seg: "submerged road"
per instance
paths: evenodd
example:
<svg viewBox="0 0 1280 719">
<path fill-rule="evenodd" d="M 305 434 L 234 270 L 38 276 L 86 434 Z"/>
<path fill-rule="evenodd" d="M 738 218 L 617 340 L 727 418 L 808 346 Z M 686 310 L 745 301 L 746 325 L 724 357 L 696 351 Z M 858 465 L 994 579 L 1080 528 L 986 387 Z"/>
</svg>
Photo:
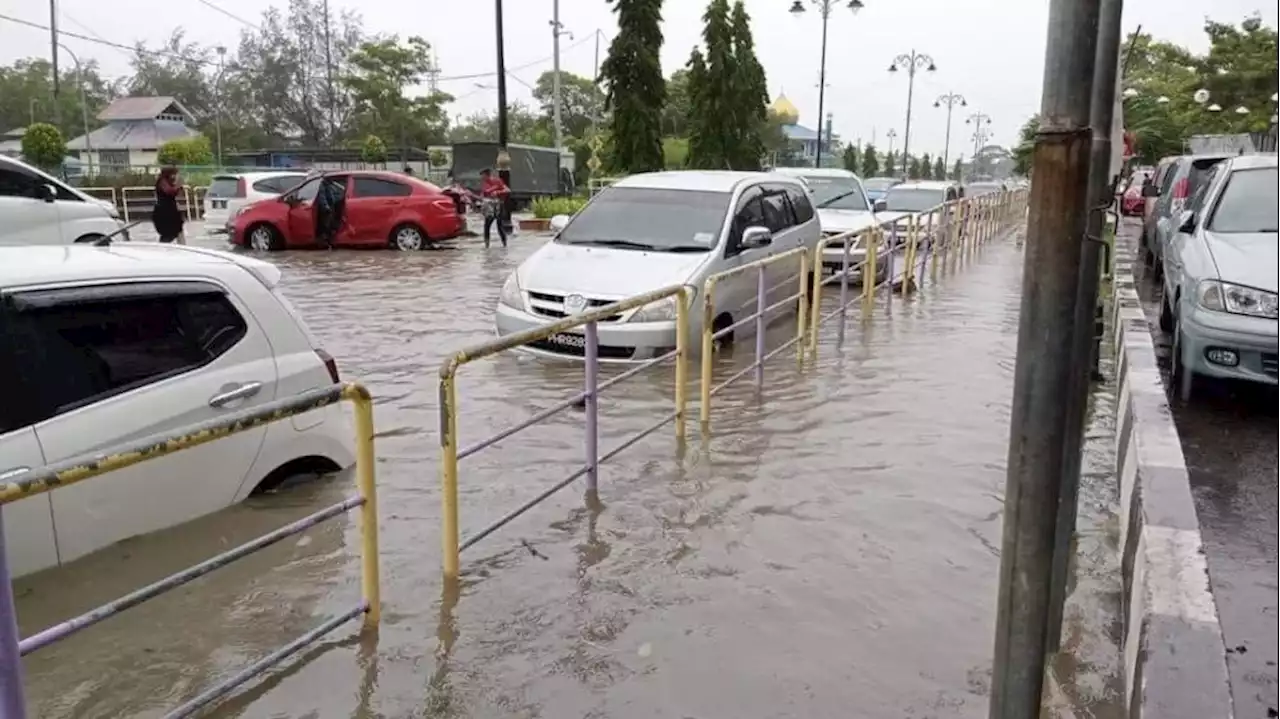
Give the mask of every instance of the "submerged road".
<svg viewBox="0 0 1280 719">
<path fill-rule="evenodd" d="M 567 490 L 465 554 L 461 596 L 440 595 L 436 369 L 447 353 L 491 336 L 491 311 L 504 278 L 540 241 L 525 234 L 506 251 L 464 243 L 457 248 L 408 255 L 389 252 L 298 252 L 270 256 L 285 269 L 284 289 L 346 376 L 368 383 L 376 398 L 384 609 L 379 636 L 361 638 L 343 629 L 222 706 L 213 717 L 868 717 L 986 717 L 1006 450 L 1023 257 L 1013 242 L 993 241 L 968 264 L 862 321 L 851 320 L 843 347 L 836 347 L 834 326 L 824 327 L 819 355 L 801 366 L 786 352 L 769 364 L 762 394 L 745 379 L 715 396 L 711 437 L 678 457 L 671 431 L 663 430 L 623 453 L 600 471 L 602 507 L 584 508 L 579 487 Z M 26 668 L 33 717 L 152 717 L 294 637 L 355 600 L 359 590 L 358 534 L 354 521 L 327 524 L 28 658 Z M 350 490 L 349 476 L 291 487 L 171 531 L 124 543 L 75 564 L 16 583 L 24 635 L 295 518 Z M 581 418 L 571 412 L 462 462 L 462 531 L 472 532 L 578 467 L 582 457 Z M 458 385 L 464 446 L 550 405 L 581 387 L 581 366 L 507 355 L 464 368 Z M 605 451 L 670 410 L 672 386 L 669 368 L 618 385 L 601 402 L 601 448 Z M 750 361 L 746 345 L 719 363 L 721 377 Z M 1085 685 L 1105 685 L 1082 660 L 1074 671 Z M 775 326 L 771 346 L 793 330 Z M 1104 514 L 1110 499 L 1089 505 Z"/>
<path fill-rule="evenodd" d="M 1273 387 L 1212 381 L 1189 405 L 1171 397 L 1170 403 L 1186 460 L 1207 554 L 1210 578 L 1222 625 L 1237 719 L 1266 719 L 1280 716 L 1278 700 L 1277 596 L 1280 589 L 1277 578 L 1280 454 L 1276 439 L 1277 417 L 1277 390 Z M 1158 329 L 1159 287 L 1149 276 L 1141 278 L 1139 287 L 1168 389 L 1171 338 Z M 1140 225 L 1130 221 L 1122 238 L 1136 245 Z"/>
</svg>

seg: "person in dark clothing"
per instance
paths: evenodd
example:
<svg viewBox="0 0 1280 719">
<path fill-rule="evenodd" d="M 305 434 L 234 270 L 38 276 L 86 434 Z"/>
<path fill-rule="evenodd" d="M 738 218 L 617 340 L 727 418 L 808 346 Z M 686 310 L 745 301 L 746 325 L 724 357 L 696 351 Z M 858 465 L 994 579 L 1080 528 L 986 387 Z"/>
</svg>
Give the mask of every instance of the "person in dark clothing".
<svg viewBox="0 0 1280 719">
<path fill-rule="evenodd" d="M 175 167 L 167 166 L 161 169 L 155 184 L 155 203 L 153 208 L 152 221 L 161 243 L 172 243 L 176 241 L 180 244 L 185 244 L 183 233 L 184 219 L 178 205 L 178 196 L 184 189 Z"/>
<path fill-rule="evenodd" d="M 502 209 L 510 193 L 510 189 L 502 179 L 493 175 L 489 169 L 483 169 L 481 173 L 481 193 L 482 200 L 481 207 L 484 218 L 483 225 L 483 234 L 484 244 L 487 249 L 490 245 L 490 228 L 496 225 L 500 240 L 504 248 L 508 245 L 508 239 L 502 216 Z"/>
<path fill-rule="evenodd" d="M 322 177 L 314 202 L 315 238 L 329 249 L 333 249 L 335 239 L 342 225 L 345 200 L 345 186 L 341 180 Z"/>
</svg>

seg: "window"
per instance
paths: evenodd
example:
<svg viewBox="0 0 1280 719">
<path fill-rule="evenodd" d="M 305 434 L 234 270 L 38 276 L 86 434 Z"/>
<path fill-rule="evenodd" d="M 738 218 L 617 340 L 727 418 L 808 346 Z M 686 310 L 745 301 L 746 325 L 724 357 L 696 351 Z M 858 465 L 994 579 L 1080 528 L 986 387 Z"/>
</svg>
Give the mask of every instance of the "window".
<svg viewBox="0 0 1280 719">
<path fill-rule="evenodd" d="M 1207 231 L 1223 233 L 1276 233 L 1280 227 L 1280 214 L 1277 209 L 1276 197 L 1280 190 L 1278 186 L 1278 173 L 1276 167 L 1237 170 L 1231 173 L 1206 226 Z"/>
<path fill-rule="evenodd" d="M 295 195 L 298 201 L 303 202 L 310 202 L 314 200 L 318 192 L 320 184 L 319 179 L 314 179 L 298 187 Z"/>
<path fill-rule="evenodd" d="M 40 183 L 37 178 L 27 173 L 8 168 L 0 168 L 0 196 L 30 198 L 37 198 Z"/>
<path fill-rule="evenodd" d="M 129 150 L 102 150 L 97 152 L 99 161 L 100 169 L 116 171 L 128 169 L 131 161 Z"/>
<path fill-rule="evenodd" d="M 787 188 L 787 194 L 793 209 L 795 216 L 796 224 L 803 224 L 812 220 L 815 214 L 813 206 L 810 202 L 807 194 L 802 190 L 794 188 Z"/>
<path fill-rule="evenodd" d="M 247 323 L 218 287 L 199 282 L 158 282 L 22 292 L 12 295 L 10 323 L 19 381 L 40 388 L 38 406 L 29 422 L 39 421 L 204 366 L 232 349 L 247 333 Z"/>
<path fill-rule="evenodd" d="M 860 211 L 865 211 L 869 209 L 866 203 L 862 185 L 857 179 L 852 177 L 814 176 L 806 176 L 805 179 L 813 194 L 813 204 L 820 208 Z"/>
<path fill-rule="evenodd" d="M 238 196 L 240 179 L 236 176 L 216 176 L 212 180 L 205 195 L 211 199 L 231 198 Z"/>
<path fill-rule="evenodd" d="M 291 175 L 268 178 L 254 182 L 253 189 L 258 192 L 272 194 L 282 194 L 297 186 L 305 179 L 305 175 Z"/>
<path fill-rule="evenodd" d="M 782 232 L 795 225 L 795 219 L 786 195 L 785 189 L 777 189 L 769 188 L 762 197 L 762 204 L 765 226 L 775 233 Z"/>
<path fill-rule="evenodd" d="M 411 195 L 411 188 L 404 184 L 376 177 L 356 176 L 354 183 L 354 198 L 381 197 L 399 197 Z"/>
<path fill-rule="evenodd" d="M 605 189 L 591 200 L 558 235 L 555 241 L 561 244 L 601 244 L 626 249 L 689 252 L 711 250 L 718 242 L 727 212 L 730 194 L 722 192 L 700 191 L 615 186 Z"/>
<path fill-rule="evenodd" d="M 943 203 L 945 199 L 945 192 L 941 190 L 913 188 L 900 186 L 888 191 L 886 198 L 887 211 L 918 212 L 929 210 Z"/>
</svg>

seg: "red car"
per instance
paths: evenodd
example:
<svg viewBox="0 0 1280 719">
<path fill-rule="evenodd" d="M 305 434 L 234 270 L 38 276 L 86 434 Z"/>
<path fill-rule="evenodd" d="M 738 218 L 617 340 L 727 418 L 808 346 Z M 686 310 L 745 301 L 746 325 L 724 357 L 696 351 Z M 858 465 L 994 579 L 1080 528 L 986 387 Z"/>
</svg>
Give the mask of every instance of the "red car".
<svg viewBox="0 0 1280 719">
<path fill-rule="evenodd" d="M 343 183 L 345 191 L 342 225 L 335 238 L 335 247 L 358 248 L 390 248 L 408 251 L 421 249 L 432 243 L 456 237 L 466 229 L 466 218 L 459 214 L 453 200 L 435 185 L 410 176 L 384 171 L 336 171 L 323 174 L 326 179 Z M 321 175 L 317 174 L 276 198 L 261 201 L 245 207 L 230 220 L 228 231 L 232 244 L 263 251 L 320 247 L 315 234 L 314 200 L 320 185 Z"/>
<path fill-rule="evenodd" d="M 1121 214 L 1127 216 L 1140 216 L 1144 214 L 1145 199 L 1142 194 L 1142 189 L 1150 174 L 1144 171 L 1137 171 L 1132 174 L 1121 198 Z"/>
</svg>

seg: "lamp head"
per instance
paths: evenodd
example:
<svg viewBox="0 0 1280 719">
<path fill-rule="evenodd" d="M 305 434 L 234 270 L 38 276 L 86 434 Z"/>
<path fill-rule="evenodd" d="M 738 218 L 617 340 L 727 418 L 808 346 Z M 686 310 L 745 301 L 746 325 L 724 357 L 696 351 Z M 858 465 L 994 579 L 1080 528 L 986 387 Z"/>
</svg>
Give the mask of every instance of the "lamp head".
<svg viewBox="0 0 1280 719">
<path fill-rule="evenodd" d="M 890 66 L 888 67 L 888 71 L 892 73 L 897 71 L 898 70 L 896 62 L 891 62 Z"/>
<path fill-rule="evenodd" d="M 864 3 L 860 0 L 850 0 L 848 4 L 848 8 L 855 14 L 860 11 L 864 7 Z"/>
<path fill-rule="evenodd" d="M 789 12 L 795 15 L 803 14 L 806 10 L 801 0 L 795 0 L 789 10 Z"/>
<path fill-rule="evenodd" d="M 933 72 L 937 70 L 936 65 L 932 62 L 931 61 L 926 69 L 929 72 Z"/>
</svg>

